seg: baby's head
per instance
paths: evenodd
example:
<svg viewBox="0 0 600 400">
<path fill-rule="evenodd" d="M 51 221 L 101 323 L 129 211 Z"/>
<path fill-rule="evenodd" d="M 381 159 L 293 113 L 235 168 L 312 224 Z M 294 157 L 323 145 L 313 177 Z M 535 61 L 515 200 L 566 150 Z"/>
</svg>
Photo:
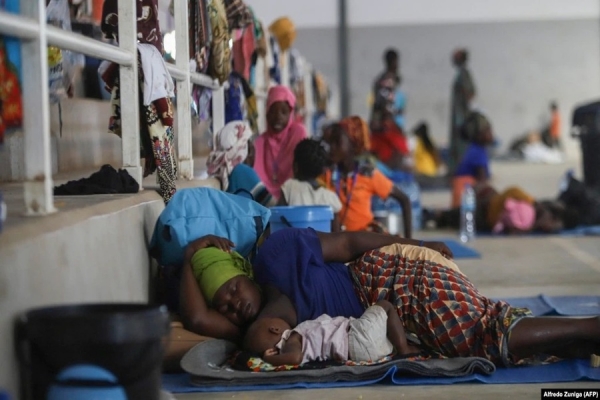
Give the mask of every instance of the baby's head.
<svg viewBox="0 0 600 400">
<path fill-rule="evenodd" d="M 285 330 L 291 329 L 290 325 L 287 322 L 280 318 L 264 317 L 266 318 L 260 318 L 253 322 L 249 327 L 244 338 L 243 345 L 244 349 L 253 353 L 262 355 L 266 350 L 274 348 L 276 344 L 280 341 Z"/>
<path fill-rule="evenodd" d="M 301 181 L 305 181 L 315 179 L 324 173 L 329 158 L 327 153 L 320 143 L 311 139 L 305 139 L 298 143 L 294 151 L 294 174 L 295 178 Z"/>
</svg>

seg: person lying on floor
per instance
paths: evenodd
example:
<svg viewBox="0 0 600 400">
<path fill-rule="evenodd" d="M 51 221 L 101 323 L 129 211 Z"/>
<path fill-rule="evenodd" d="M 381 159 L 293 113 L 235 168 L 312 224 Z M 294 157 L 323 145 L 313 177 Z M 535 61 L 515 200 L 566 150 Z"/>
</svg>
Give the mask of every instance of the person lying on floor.
<svg viewBox="0 0 600 400">
<path fill-rule="evenodd" d="M 455 174 L 452 180 L 452 201 L 451 206 L 456 207 L 460 206 L 461 195 L 466 184 L 474 186 L 486 184 L 490 177 L 489 159 L 486 147 L 494 142 L 491 124 L 487 118 L 482 114 L 478 112 L 472 112 L 467 119 L 463 127 L 463 137 L 470 142 L 470 144 L 456 169 Z"/>
<path fill-rule="evenodd" d="M 386 228 L 376 221 L 371 210 L 372 197 L 376 195 L 383 199 L 391 197 L 397 200 L 402 208 L 404 227 L 404 234 L 406 238 L 412 237 L 412 211 L 409 197 L 396 186 L 375 167 L 368 152 L 370 147 L 369 128 L 365 121 L 354 115 L 343 120 L 326 131 L 323 138 L 329 149 L 330 160 L 333 165 L 332 170 L 327 171 L 324 179 L 326 187 L 336 192 L 341 201 L 340 221 L 343 230 L 354 231 L 364 231 L 387 232 Z"/>
<path fill-rule="evenodd" d="M 511 234 L 521 234 L 530 232 L 549 233 L 554 233 L 566 228 L 568 229 L 574 227 L 569 221 L 568 212 L 559 201 L 539 201 L 519 187 L 515 186 L 508 188 L 502 192 L 498 192 L 495 188 L 485 183 L 475 188 L 476 198 L 476 209 L 475 216 L 477 232 L 489 232 Z M 441 211 L 424 210 L 424 222 L 426 226 L 432 223 L 438 228 L 447 228 L 460 229 L 460 208 L 456 207 L 449 210 Z"/>
<path fill-rule="evenodd" d="M 317 179 L 323 174 L 328 164 L 328 154 L 319 142 L 309 139 L 305 139 L 298 144 L 294 150 L 294 159 L 293 164 L 294 178 L 286 180 L 281 189 L 278 205 L 303 206 L 319 205 L 331 207 L 334 213 L 334 219 L 332 222 L 332 232 L 341 231 L 339 216 L 342 205 L 335 192 L 323 186 Z"/>
<path fill-rule="evenodd" d="M 394 306 L 386 300 L 380 300 L 365 311 L 360 318 L 332 317 L 325 314 L 314 320 L 304 321 L 292 329 L 284 319 L 274 317 L 258 319 L 250 325 L 244 337 L 243 344 L 244 349 L 260 356 L 265 361 L 275 366 L 286 365 L 298 365 L 313 361 L 322 361 L 331 360 L 344 362 L 348 360 L 359 362 L 376 361 L 393 353 L 394 349 L 401 355 L 406 356 L 420 353 L 420 349 L 408 343 L 402 324 Z"/>
<path fill-rule="evenodd" d="M 253 154 L 251 154 L 251 140 L 253 133 L 248 123 L 243 121 L 232 121 L 227 124 L 216 134 L 212 149 L 207 160 L 208 175 L 217 179 L 220 183 L 221 189 L 229 193 L 247 196 L 267 207 L 274 205 L 274 200 L 252 167 L 248 163 L 253 161 Z"/>
<path fill-rule="evenodd" d="M 499 365 L 526 364 L 546 355 L 564 358 L 586 358 L 600 351 L 600 318 L 536 318 L 528 310 L 483 296 L 450 259 L 453 255 L 443 243 L 427 242 L 368 232 L 321 233 L 311 229 L 287 228 L 273 233 L 260 247 L 252 265 L 232 250 L 233 243 L 223 238 L 209 236 L 196 240 L 188 246 L 182 274 L 181 297 L 181 315 L 186 328 L 201 335 L 240 341 L 244 330 L 254 320 L 270 317 L 281 318 L 291 327 L 326 314 L 332 317 L 359 317 L 371 306 L 383 299 L 393 304 L 407 333 L 417 335 L 423 350 L 449 357 L 483 357 Z"/>
</svg>

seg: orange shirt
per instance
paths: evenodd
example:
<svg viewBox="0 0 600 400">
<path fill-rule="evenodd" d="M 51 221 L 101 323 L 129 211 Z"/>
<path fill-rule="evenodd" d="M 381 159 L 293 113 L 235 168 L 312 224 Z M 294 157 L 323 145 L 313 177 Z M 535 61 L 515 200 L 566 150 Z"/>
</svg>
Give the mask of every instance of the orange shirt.
<svg viewBox="0 0 600 400">
<path fill-rule="evenodd" d="M 560 116 L 558 111 L 554 111 L 552 114 L 551 119 L 550 130 L 550 134 L 552 138 L 557 139 L 560 137 L 561 123 Z"/>
<path fill-rule="evenodd" d="M 393 182 L 386 177 L 378 169 L 373 169 L 371 174 L 366 174 L 358 173 L 355 180 L 352 174 L 342 179 L 346 182 L 341 182 L 338 193 L 336 185 L 332 180 L 331 172 L 327 171 L 325 178 L 326 187 L 337 193 L 342 204 L 342 208 L 339 214 L 341 224 L 346 227 L 346 231 L 358 231 L 365 230 L 374 218 L 371 208 L 371 199 L 374 194 L 385 200 L 390 194 L 394 186 Z"/>
</svg>

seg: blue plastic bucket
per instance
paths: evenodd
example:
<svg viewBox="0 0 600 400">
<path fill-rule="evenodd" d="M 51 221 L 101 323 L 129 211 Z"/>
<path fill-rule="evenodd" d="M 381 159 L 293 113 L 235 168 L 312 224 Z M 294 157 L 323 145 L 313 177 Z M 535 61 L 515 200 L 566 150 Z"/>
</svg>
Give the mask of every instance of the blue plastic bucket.
<svg viewBox="0 0 600 400">
<path fill-rule="evenodd" d="M 331 232 L 331 222 L 333 219 L 333 212 L 330 206 L 278 206 L 271 208 L 270 227 L 271 232 L 290 227 L 303 228 L 312 228 L 317 231 L 326 232 Z"/>
</svg>

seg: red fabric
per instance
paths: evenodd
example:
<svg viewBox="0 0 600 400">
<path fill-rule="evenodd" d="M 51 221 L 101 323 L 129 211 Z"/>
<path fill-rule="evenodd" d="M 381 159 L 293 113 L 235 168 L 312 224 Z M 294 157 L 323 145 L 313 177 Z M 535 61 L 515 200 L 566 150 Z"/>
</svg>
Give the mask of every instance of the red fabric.
<svg viewBox="0 0 600 400">
<path fill-rule="evenodd" d="M 252 55 L 255 49 L 254 24 L 248 24 L 243 30 L 241 38 L 233 43 L 233 54 L 234 70 L 244 77 L 248 81 L 250 78 L 250 72 L 252 57 Z"/>
<path fill-rule="evenodd" d="M 395 126 L 388 125 L 383 131 L 371 135 L 371 150 L 381 161 L 386 162 L 391 159 L 395 152 L 397 152 L 403 155 L 407 155 L 409 152 L 407 141 L 400 129 Z"/>
<path fill-rule="evenodd" d="M 0 41 L 0 131 L 0 145 L 3 141 L 4 137 L 4 133 L 7 128 L 21 126 L 23 115 L 23 108 L 20 87 L 16 69 L 9 61 L 4 47 L 4 43 Z"/>
</svg>

